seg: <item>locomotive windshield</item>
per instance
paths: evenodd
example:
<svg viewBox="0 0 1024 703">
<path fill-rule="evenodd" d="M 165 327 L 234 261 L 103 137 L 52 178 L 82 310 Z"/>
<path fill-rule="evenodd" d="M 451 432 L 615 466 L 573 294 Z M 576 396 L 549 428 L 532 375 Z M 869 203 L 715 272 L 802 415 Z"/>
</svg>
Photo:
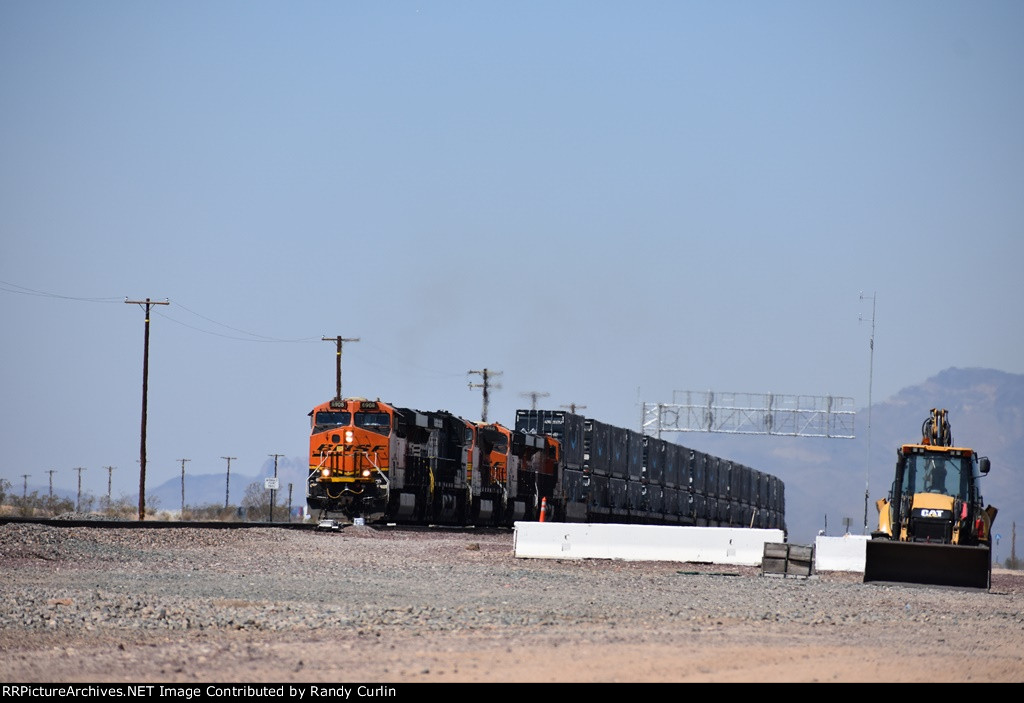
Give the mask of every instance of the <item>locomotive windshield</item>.
<svg viewBox="0 0 1024 703">
<path fill-rule="evenodd" d="M 322 411 L 316 413 L 313 432 L 316 433 L 337 427 L 350 425 L 352 415 L 348 412 L 336 411 Z"/>
<path fill-rule="evenodd" d="M 946 456 L 939 454 L 914 454 L 907 457 L 906 468 L 906 486 L 916 493 L 935 493 L 959 497 L 967 501 L 972 475 L 972 468 L 970 458 Z"/>
<path fill-rule="evenodd" d="M 357 412 L 355 415 L 355 426 L 372 431 L 386 436 L 390 434 L 391 424 L 390 414 L 382 412 Z"/>
<path fill-rule="evenodd" d="M 493 427 L 483 427 L 480 433 L 480 439 L 486 451 L 507 454 L 509 445 L 506 435 L 499 430 Z"/>
</svg>

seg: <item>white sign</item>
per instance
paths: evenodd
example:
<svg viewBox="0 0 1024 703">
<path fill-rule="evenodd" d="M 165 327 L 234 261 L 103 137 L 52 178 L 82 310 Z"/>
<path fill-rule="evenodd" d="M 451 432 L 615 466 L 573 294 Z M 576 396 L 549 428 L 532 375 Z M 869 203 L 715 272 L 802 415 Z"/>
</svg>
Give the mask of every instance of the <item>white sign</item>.
<svg viewBox="0 0 1024 703">
<path fill-rule="evenodd" d="M 276 477 L 269 477 L 265 479 L 265 490 L 279 490 L 279 479 Z"/>
</svg>

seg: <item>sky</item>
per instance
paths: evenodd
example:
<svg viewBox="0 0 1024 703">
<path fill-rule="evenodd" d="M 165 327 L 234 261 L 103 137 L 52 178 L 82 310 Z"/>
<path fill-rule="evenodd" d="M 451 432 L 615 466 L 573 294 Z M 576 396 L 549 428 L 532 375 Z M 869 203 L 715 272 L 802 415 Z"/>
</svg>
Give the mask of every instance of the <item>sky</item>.
<svg viewBox="0 0 1024 703">
<path fill-rule="evenodd" d="M 342 393 L 480 419 L 479 369 L 494 371 L 487 420 L 513 424 L 516 408 L 570 406 L 603 422 L 639 429 L 643 403 L 671 402 L 677 390 L 845 397 L 861 410 L 948 367 L 983 367 L 1024 374 L 1024 276 L 1024 5 L 1017 0 L 556 2 L 263 2 L 5 0 L 0 6 L 0 313 L 3 345 L 0 479 L 44 493 L 48 483 L 104 495 L 111 475 L 114 494 L 138 491 L 145 314 L 135 300 L 167 301 L 151 311 L 148 383 L 147 482 L 189 473 L 233 472 L 256 474 L 273 453 L 301 460 L 308 450 L 309 410 L 335 395 L 335 346 L 322 337 L 358 338 L 342 347 Z"/>
</svg>

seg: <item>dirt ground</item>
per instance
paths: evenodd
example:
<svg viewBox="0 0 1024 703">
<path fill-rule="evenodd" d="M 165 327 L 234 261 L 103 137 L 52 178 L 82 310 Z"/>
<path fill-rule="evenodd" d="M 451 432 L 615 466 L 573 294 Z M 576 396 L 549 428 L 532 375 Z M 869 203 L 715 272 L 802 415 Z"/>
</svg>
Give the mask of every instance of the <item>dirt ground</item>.
<svg viewBox="0 0 1024 703">
<path fill-rule="evenodd" d="M 935 655 L 921 648 L 911 652 L 891 646 L 836 644 L 826 632 L 819 639 L 768 626 L 752 628 L 722 622 L 705 631 L 654 640 L 637 631 L 576 633 L 573 643 L 560 642 L 551 636 L 437 634 L 387 639 L 374 634 L 342 634 L 304 639 L 236 633 L 191 634 L 181 637 L 149 636 L 85 637 L 41 636 L 30 644 L 11 640 L 11 633 L 0 633 L 0 648 L 5 652 L 2 681 L 116 682 L 293 682 L 498 683 L 507 682 L 672 683 L 903 682 L 1024 682 L 1019 658 L 1006 658 L 993 651 L 974 652 L 977 656 Z"/>
<path fill-rule="evenodd" d="M 4 626 L 0 628 L 0 682 L 212 683 L 557 683 L 1024 682 L 1024 572 L 994 571 L 992 591 L 972 594 L 915 587 L 892 589 L 863 585 L 859 573 L 820 574 L 824 588 L 764 588 L 767 578 L 750 566 L 735 578 L 680 577 L 679 565 L 555 563 L 511 558 L 505 541 L 471 543 L 476 550 L 450 540 L 349 539 L 288 535 L 306 551 L 278 575 L 259 566 L 276 538 L 217 534 L 208 540 L 235 540 L 239 545 L 193 546 L 182 550 L 163 533 L 124 532 L 122 537 L 47 532 L 46 551 L 13 543 L 0 565 Z M 259 607 L 260 612 L 280 611 L 286 623 L 146 629 L 146 621 L 162 617 L 159 608 L 178 602 L 187 588 L 198 589 L 187 596 L 197 618 Z M 609 594 L 596 587 L 588 596 L 627 615 L 592 621 L 567 606 L 565 619 L 517 620 L 524 609 L 549 614 L 574 597 L 562 584 L 592 584 L 599 577 L 619 586 Z M 317 598 L 297 592 L 299 583 L 331 593 L 335 602 L 350 602 L 359 589 L 372 615 L 344 613 L 348 626 L 303 627 L 293 618 L 317 616 Z M 134 578 L 140 616 L 93 624 L 88 614 L 111 607 L 110 590 Z M 251 581 L 246 597 L 211 598 L 211 578 L 222 584 Z M 439 612 L 417 583 L 435 577 L 445 593 L 456 592 Z M 687 611 L 675 617 L 642 605 L 644 599 L 662 598 Z M 146 538 L 143 563 L 139 569 L 123 562 L 124 550 Z M 324 567 L 337 569 L 329 579 L 306 574 L 310 564 L 321 563 Z M 14 587 L 35 595 L 28 605 L 10 595 Z M 394 569 L 402 569 L 405 580 L 395 582 Z M 615 599 L 628 591 L 628 603 Z"/>
</svg>

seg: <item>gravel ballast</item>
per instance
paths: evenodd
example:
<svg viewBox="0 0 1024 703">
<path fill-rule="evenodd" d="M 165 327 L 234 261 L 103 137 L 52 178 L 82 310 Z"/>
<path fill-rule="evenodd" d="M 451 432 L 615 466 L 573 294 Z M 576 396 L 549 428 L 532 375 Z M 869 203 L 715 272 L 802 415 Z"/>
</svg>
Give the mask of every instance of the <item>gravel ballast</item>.
<svg viewBox="0 0 1024 703">
<path fill-rule="evenodd" d="M 207 530 L 196 528 L 111 529 L 10 524 L 0 526 L 0 572 L 4 584 L 0 620 L 0 679 L 6 682 L 138 681 L 373 681 L 529 681 L 973 681 L 1014 682 L 1024 680 L 1024 573 L 996 571 L 991 591 L 861 583 L 860 573 L 824 573 L 805 578 L 763 576 L 757 567 L 606 560 L 525 560 L 513 556 L 513 534 L 353 527 L 335 533 L 265 528 Z"/>
</svg>

